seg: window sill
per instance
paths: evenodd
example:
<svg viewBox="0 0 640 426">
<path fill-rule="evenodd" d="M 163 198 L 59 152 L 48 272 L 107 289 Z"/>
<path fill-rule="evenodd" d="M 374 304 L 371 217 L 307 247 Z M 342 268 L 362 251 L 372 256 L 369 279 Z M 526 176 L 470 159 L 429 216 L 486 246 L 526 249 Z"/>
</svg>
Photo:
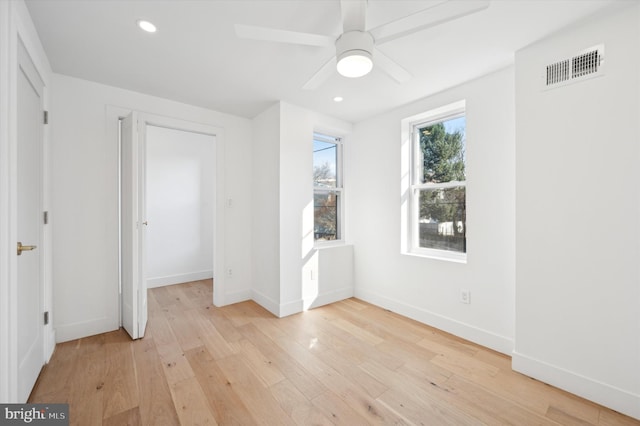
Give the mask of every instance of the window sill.
<svg viewBox="0 0 640 426">
<path fill-rule="evenodd" d="M 345 241 L 343 240 L 334 240 L 330 241 L 326 241 L 316 242 L 314 244 L 314 249 L 320 250 L 323 249 L 329 248 L 346 246 L 347 245 Z"/>
<path fill-rule="evenodd" d="M 465 264 L 467 263 L 467 253 L 449 253 L 437 250 L 415 250 L 413 251 L 404 251 L 400 254 L 404 255 L 429 259 L 452 262 L 454 263 Z"/>
</svg>

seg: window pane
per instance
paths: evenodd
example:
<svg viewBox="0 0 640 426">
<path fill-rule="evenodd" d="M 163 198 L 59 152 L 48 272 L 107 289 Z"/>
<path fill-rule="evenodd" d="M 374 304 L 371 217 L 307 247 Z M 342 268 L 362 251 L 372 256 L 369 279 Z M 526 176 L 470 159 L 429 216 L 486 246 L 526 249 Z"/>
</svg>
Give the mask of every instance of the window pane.
<svg viewBox="0 0 640 426">
<path fill-rule="evenodd" d="M 335 240 L 340 238 L 338 224 L 339 192 L 314 192 L 314 230 L 315 240 L 319 241 L 326 240 Z"/>
<path fill-rule="evenodd" d="M 314 186 L 319 187 L 335 188 L 337 185 L 336 177 L 337 163 L 337 144 L 329 142 L 314 140 L 314 144 L 313 149 L 314 153 L 313 160 L 313 172 Z"/>
<path fill-rule="evenodd" d="M 423 183 L 440 183 L 452 181 L 465 181 L 465 117 L 462 116 L 427 126 L 418 128 L 419 144 L 419 156 L 421 160 L 422 166 L 418 171 L 418 182 Z"/>
<path fill-rule="evenodd" d="M 454 188 L 419 190 L 419 247 L 466 253 L 466 218 L 465 187 L 452 187 Z"/>
</svg>

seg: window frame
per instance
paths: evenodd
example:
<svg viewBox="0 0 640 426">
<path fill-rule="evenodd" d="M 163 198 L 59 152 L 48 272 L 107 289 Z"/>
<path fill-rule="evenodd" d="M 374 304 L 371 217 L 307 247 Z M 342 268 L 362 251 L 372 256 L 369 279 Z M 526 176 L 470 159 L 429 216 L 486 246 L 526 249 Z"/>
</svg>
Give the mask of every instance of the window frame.
<svg viewBox="0 0 640 426">
<path fill-rule="evenodd" d="M 332 135 L 331 132 L 318 131 L 314 131 L 312 142 L 319 141 L 327 143 L 331 143 L 336 145 L 336 182 L 335 187 L 323 187 L 317 186 L 313 183 L 314 217 L 313 223 L 314 237 L 314 246 L 319 247 L 344 244 L 344 187 L 343 164 L 343 138 L 340 136 Z M 336 211 L 336 238 L 333 240 L 317 240 L 315 237 L 315 194 L 328 194 L 333 193 L 337 194 Z"/>
<path fill-rule="evenodd" d="M 466 117 L 466 109 L 464 100 L 440 108 L 434 109 L 402 121 L 410 145 L 408 150 L 409 158 L 409 177 L 406 189 L 408 193 L 408 206 L 405 220 L 408 233 L 404 253 L 407 254 L 462 263 L 466 263 L 468 252 L 468 244 L 465 244 L 467 250 L 463 252 L 423 247 L 420 246 L 419 238 L 420 200 L 420 191 L 425 190 L 443 189 L 459 187 L 465 187 L 465 205 L 467 204 L 468 196 L 467 185 L 468 177 L 463 181 L 453 181 L 441 183 L 420 183 L 421 177 L 422 158 L 420 150 L 419 129 L 457 118 Z M 465 237 L 468 243 L 468 234 L 465 229 Z M 465 170 L 468 162 L 465 155 Z M 465 136 L 466 134 L 466 119 L 465 121 Z M 466 147 L 466 135 L 465 137 L 465 149 Z"/>
</svg>

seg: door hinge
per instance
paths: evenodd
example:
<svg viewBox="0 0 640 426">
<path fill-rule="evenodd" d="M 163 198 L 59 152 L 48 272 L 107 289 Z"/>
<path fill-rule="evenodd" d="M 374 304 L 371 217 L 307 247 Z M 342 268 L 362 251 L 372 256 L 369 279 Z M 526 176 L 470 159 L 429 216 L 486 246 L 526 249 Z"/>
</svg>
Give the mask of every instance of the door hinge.
<svg viewBox="0 0 640 426">
<path fill-rule="evenodd" d="M 48 325 L 49 323 L 49 312 L 47 311 L 45 312 L 44 313 L 44 325 Z"/>
<path fill-rule="evenodd" d="M 48 118 L 48 111 L 44 110 L 46 111 L 43 111 L 43 118 L 44 124 L 48 124 L 49 119 Z"/>
<path fill-rule="evenodd" d="M 43 214 L 43 222 L 45 225 L 48 224 L 48 211 L 44 211 Z"/>
</svg>

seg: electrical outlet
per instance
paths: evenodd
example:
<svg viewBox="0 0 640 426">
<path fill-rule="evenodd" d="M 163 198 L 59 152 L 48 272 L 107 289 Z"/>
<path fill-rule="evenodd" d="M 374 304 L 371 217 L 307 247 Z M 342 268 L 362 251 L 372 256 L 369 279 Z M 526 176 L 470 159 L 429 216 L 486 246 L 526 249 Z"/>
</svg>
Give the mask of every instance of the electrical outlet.
<svg viewBox="0 0 640 426">
<path fill-rule="evenodd" d="M 227 271 L 227 275 L 228 277 L 232 277 L 233 275 L 233 270 L 230 268 L 228 268 Z"/>
<path fill-rule="evenodd" d="M 470 304 L 470 290 L 466 289 L 461 289 L 460 292 L 460 302 L 464 304 Z"/>
</svg>

